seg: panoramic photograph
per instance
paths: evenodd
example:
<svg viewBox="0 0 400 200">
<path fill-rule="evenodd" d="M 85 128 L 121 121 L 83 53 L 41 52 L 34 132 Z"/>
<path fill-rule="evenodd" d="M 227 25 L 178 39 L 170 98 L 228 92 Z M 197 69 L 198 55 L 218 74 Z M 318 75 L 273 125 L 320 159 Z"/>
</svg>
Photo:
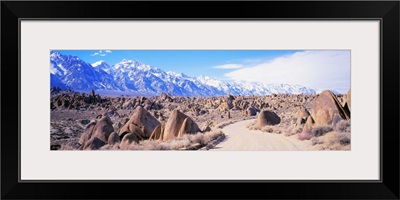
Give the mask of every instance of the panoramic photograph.
<svg viewBox="0 0 400 200">
<path fill-rule="evenodd" d="M 350 50 L 132 50 L 50 50 L 50 150 L 70 151 L 75 150 L 139 150 L 150 151 L 154 150 L 229 151 L 351 151 L 351 107 Z"/>
</svg>

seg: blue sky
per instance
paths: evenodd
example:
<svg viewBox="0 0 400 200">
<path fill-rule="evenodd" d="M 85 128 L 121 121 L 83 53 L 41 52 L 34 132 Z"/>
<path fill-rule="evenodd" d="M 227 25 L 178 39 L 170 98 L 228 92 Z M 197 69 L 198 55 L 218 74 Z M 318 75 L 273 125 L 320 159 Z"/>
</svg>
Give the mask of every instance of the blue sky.
<svg viewBox="0 0 400 200">
<path fill-rule="evenodd" d="M 298 84 L 316 89 L 327 89 L 336 90 L 340 92 L 346 92 L 350 86 L 350 50 L 327 51 L 321 50 L 312 51 L 284 50 L 56 50 L 65 55 L 74 55 L 89 63 L 93 63 L 104 59 L 108 64 L 113 65 L 124 59 L 136 60 L 148 65 L 159 68 L 165 71 L 171 71 L 185 74 L 191 76 L 205 75 L 225 81 L 236 81 L 240 80 L 273 83 L 277 83 Z"/>
<path fill-rule="evenodd" d="M 148 65 L 159 68 L 167 72 L 168 71 L 183 73 L 190 76 L 194 76 L 205 75 L 222 79 L 226 78 L 224 74 L 234 70 L 232 69 L 217 69 L 213 67 L 223 65 L 234 63 L 247 64 L 256 64 L 281 56 L 293 53 L 296 51 L 276 51 L 254 50 L 218 50 L 214 51 L 208 50 L 131 50 L 108 50 L 101 50 L 101 54 L 98 50 L 58 50 L 61 54 L 78 56 L 83 60 L 89 63 L 93 63 L 100 60 L 105 60 L 109 65 L 113 65 L 124 59 L 136 60 Z"/>
</svg>

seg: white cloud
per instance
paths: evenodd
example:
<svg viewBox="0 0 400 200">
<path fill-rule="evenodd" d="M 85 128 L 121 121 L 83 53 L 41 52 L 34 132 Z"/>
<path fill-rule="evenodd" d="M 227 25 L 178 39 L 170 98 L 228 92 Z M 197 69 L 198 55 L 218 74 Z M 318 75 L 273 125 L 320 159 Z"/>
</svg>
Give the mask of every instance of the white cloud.
<svg viewBox="0 0 400 200">
<path fill-rule="evenodd" d="M 223 65 L 215 66 L 212 68 L 221 69 L 238 69 L 244 67 L 243 65 L 237 64 L 227 64 Z"/>
<path fill-rule="evenodd" d="M 241 68 L 225 74 L 225 76 L 233 80 L 242 80 L 269 83 L 277 83 L 298 84 L 316 89 L 326 89 L 335 90 L 345 94 L 350 86 L 350 51 L 304 51 L 276 58 L 270 61 L 254 66 Z"/>
<path fill-rule="evenodd" d="M 93 56 L 100 56 L 104 57 L 105 56 L 109 53 L 113 53 L 112 52 L 111 50 L 104 50 L 104 52 L 103 54 L 103 50 L 99 50 L 99 51 L 92 54 L 90 55 Z"/>
</svg>

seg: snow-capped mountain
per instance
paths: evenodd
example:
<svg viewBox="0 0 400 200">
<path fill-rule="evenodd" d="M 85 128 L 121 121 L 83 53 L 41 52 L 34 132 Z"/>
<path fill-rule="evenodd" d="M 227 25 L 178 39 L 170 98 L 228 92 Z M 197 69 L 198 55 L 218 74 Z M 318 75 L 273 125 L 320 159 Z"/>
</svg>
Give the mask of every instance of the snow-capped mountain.
<svg viewBox="0 0 400 200">
<path fill-rule="evenodd" d="M 57 79 L 68 88 L 76 90 L 106 89 L 114 89 L 112 77 L 107 76 L 107 73 L 102 70 L 97 70 L 91 65 L 87 63 L 79 58 L 75 56 L 66 56 L 59 53 L 55 51 L 51 51 L 50 58 L 50 72 L 53 76 L 51 86 L 59 86 Z"/>
<path fill-rule="evenodd" d="M 178 96 L 220 96 L 228 94 L 239 95 L 266 95 L 274 93 L 278 94 L 282 93 L 289 94 L 316 94 L 315 90 L 298 85 L 278 84 L 270 84 L 250 82 L 224 82 L 207 76 L 191 77 L 181 73 L 171 72 L 167 72 L 133 60 L 123 60 L 115 65 L 111 66 L 104 61 L 99 61 L 91 64 L 87 63 L 75 56 L 70 56 L 63 55 L 56 51 L 50 51 L 50 70 L 51 86 L 57 86 L 61 88 L 68 88 L 74 90 L 88 91 L 92 89 L 97 90 L 120 91 L 140 93 L 144 95 L 158 95 L 163 92 Z"/>
<path fill-rule="evenodd" d="M 100 72 L 100 70 L 102 70 L 108 74 L 110 74 L 112 71 L 111 66 L 103 60 L 101 60 L 97 62 L 91 64 L 95 69 L 96 71 Z"/>
</svg>

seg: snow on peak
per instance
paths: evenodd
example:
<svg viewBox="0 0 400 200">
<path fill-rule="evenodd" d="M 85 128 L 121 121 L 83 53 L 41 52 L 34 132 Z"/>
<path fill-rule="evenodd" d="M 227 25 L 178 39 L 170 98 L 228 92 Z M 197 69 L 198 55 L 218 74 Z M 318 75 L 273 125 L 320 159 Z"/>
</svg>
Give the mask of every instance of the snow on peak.
<svg viewBox="0 0 400 200">
<path fill-rule="evenodd" d="M 170 71 L 168 71 L 167 74 L 174 77 L 185 78 L 190 78 L 190 77 L 183 73 L 178 73 Z"/>
<path fill-rule="evenodd" d="M 94 63 L 90 64 L 94 67 L 97 67 L 102 65 L 106 65 L 104 64 L 109 65 L 105 62 L 107 61 L 101 60 L 99 61 L 98 61 Z"/>
<path fill-rule="evenodd" d="M 148 65 L 146 65 L 138 61 L 134 60 L 123 59 L 122 61 L 114 65 L 115 70 L 116 69 L 120 69 L 121 68 L 125 70 L 125 69 L 129 69 L 136 68 L 140 70 L 144 70 L 149 71 L 147 70 L 153 69 Z"/>
</svg>

